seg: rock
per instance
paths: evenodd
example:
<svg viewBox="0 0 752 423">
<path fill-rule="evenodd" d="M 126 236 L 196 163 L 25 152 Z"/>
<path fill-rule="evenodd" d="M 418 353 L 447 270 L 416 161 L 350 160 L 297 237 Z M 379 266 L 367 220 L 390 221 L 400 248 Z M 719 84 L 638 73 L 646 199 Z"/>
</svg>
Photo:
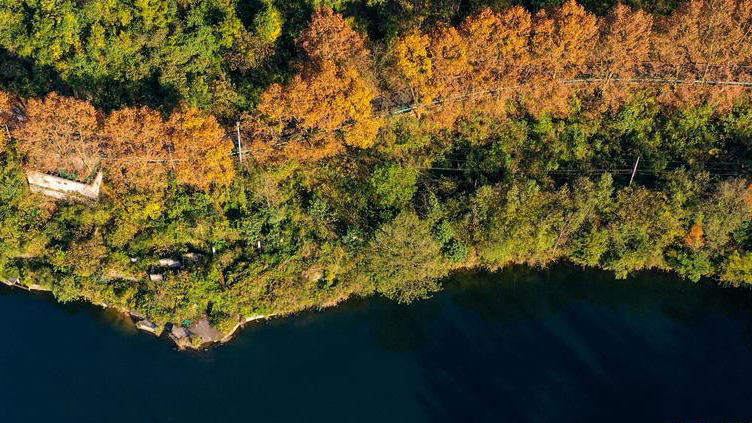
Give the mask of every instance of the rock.
<svg viewBox="0 0 752 423">
<path fill-rule="evenodd" d="M 160 266 L 165 267 L 171 269 L 178 269 L 182 267 L 182 263 L 179 261 L 169 258 L 163 258 L 158 261 Z"/>
<path fill-rule="evenodd" d="M 197 262 L 199 260 L 199 256 L 198 254 L 193 252 L 191 252 L 184 254 L 183 257 L 185 260 L 193 262 Z"/>
<path fill-rule="evenodd" d="M 211 325 L 205 316 L 200 319 L 195 324 L 191 326 L 191 333 L 195 334 L 201 337 L 202 342 L 206 343 L 210 343 L 219 342 L 223 338 L 223 334 L 219 331 L 213 327 Z"/>
<path fill-rule="evenodd" d="M 152 281 L 162 281 L 163 279 L 163 275 L 161 274 L 157 274 L 151 273 L 153 274 L 149 274 L 149 279 Z"/>
<path fill-rule="evenodd" d="M 138 329 L 150 332 L 154 334 L 158 334 L 159 330 L 159 327 L 154 323 L 146 319 L 144 319 L 137 322 L 136 321 L 136 326 Z"/>
<path fill-rule="evenodd" d="M 181 326 L 177 325 L 173 325 L 171 331 L 171 335 L 179 339 L 190 337 L 190 332 L 185 328 Z"/>
<path fill-rule="evenodd" d="M 173 325 L 170 332 L 169 336 L 177 345 L 181 349 L 188 348 L 192 346 L 191 339 L 191 335 L 189 331 L 181 326 L 177 325 Z"/>
<path fill-rule="evenodd" d="M 128 310 L 127 313 L 132 317 L 139 320 L 142 320 L 146 318 L 147 317 L 138 312 L 130 310 Z"/>
</svg>

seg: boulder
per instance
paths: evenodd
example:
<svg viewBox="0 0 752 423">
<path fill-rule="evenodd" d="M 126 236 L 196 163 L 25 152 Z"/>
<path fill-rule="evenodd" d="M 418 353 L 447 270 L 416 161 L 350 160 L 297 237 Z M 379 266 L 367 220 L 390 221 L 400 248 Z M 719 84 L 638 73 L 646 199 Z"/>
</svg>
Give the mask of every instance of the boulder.
<svg viewBox="0 0 752 423">
<path fill-rule="evenodd" d="M 191 326 L 191 333 L 195 334 L 201 337 L 202 342 L 207 343 L 212 343 L 221 341 L 224 335 L 219 331 L 213 327 L 211 325 L 205 316 L 200 319 L 195 324 Z"/>
<path fill-rule="evenodd" d="M 179 261 L 169 258 L 163 258 L 158 261 L 159 266 L 165 267 L 171 269 L 178 269 L 182 267 L 182 263 Z"/>
<path fill-rule="evenodd" d="M 138 329 L 153 333 L 153 334 L 157 334 L 159 331 L 159 327 L 154 323 L 146 319 L 144 319 L 137 322 L 136 321 L 136 326 Z"/>
<path fill-rule="evenodd" d="M 170 331 L 169 336 L 176 344 L 180 349 L 188 348 L 192 346 L 191 337 L 191 333 L 185 328 L 181 326 L 177 325 L 173 325 Z"/>
</svg>

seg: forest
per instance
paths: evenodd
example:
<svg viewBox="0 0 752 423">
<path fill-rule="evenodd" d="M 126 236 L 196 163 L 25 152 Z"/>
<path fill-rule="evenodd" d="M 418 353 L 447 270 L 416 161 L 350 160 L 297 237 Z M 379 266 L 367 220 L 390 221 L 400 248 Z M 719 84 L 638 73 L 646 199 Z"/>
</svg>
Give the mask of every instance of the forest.
<svg viewBox="0 0 752 423">
<path fill-rule="evenodd" d="M 250 315 L 282 314 L 332 305 L 352 296 L 381 295 L 402 303 L 424 298 L 440 289 L 443 278 L 460 269 L 496 269 L 513 264 L 544 266 L 560 260 L 611 271 L 619 278 L 648 269 L 671 271 L 693 282 L 706 279 L 737 288 L 752 285 L 752 100 L 752 0 L 632 0 L 628 2 L 556 0 L 193 0 L 2 0 L 0 8 L 0 275 L 50 288 L 58 301 L 86 300 L 136 312 L 159 324 L 190 322 L 204 316 L 224 332 Z M 31 192 L 25 176 L 28 169 L 87 183 L 100 171 L 105 179 L 97 202 L 59 201 Z M 164 278 L 149 278 L 161 257 L 181 260 L 183 267 L 160 269 Z"/>
</svg>

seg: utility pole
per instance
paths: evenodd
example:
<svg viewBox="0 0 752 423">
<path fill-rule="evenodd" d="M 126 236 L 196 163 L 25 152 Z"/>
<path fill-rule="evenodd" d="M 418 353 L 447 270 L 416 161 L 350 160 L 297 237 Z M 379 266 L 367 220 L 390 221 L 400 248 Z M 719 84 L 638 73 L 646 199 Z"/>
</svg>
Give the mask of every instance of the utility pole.
<svg viewBox="0 0 752 423">
<path fill-rule="evenodd" d="M 236 127 L 238 144 L 238 148 L 239 160 L 242 165 L 243 162 L 243 155 L 242 142 L 241 138 L 240 131 L 239 121 L 236 121 Z"/>
<path fill-rule="evenodd" d="M 631 186 L 632 184 L 637 171 L 638 164 L 639 164 L 640 157 L 639 155 L 634 165 L 633 171 L 631 176 L 629 185 Z"/>
</svg>

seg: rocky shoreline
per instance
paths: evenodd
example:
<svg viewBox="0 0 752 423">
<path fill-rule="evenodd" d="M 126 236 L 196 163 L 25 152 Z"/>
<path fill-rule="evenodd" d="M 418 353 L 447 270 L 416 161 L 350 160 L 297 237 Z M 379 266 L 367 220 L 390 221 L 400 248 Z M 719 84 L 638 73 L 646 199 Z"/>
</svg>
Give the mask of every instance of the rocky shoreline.
<svg viewBox="0 0 752 423">
<path fill-rule="evenodd" d="M 168 323 L 164 326 L 158 325 L 139 313 L 129 310 L 111 306 L 105 303 L 94 304 L 107 309 L 113 309 L 128 316 L 136 328 L 142 331 L 150 333 L 156 336 L 161 336 L 166 332 L 168 338 L 172 340 L 180 350 L 198 350 L 205 349 L 218 344 L 226 343 L 233 339 L 236 333 L 246 324 L 253 321 L 271 318 L 275 315 L 266 315 L 258 314 L 241 319 L 230 332 L 224 333 L 211 326 L 206 316 L 187 325 L 183 324 Z M 27 291 L 44 292 L 52 292 L 51 288 L 36 284 L 24 284 L 20 278 L 0 279 L 3 284 L 10 287 L 22 289 Z"/>
</svg>

